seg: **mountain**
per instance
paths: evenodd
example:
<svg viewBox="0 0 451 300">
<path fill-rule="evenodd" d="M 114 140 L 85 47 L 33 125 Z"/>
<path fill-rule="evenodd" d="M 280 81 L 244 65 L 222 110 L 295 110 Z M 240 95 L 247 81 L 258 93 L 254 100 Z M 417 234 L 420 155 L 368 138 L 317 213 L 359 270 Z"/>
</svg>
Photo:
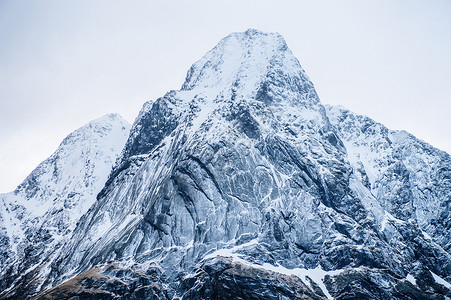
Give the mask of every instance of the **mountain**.
<svg viewBox="0 0 451 300">
<path fill-rule="evenodd" d="M 40 286 L 32 280 L 37 273 L 45 274 L 47 267 L 70 237 L 79 219 L 96 200 L 95 196 L 102 188 L 111 170 L 113 164 L 125 144 L 131 125 L 120 116 L 116 114 L 111 114 L 90 122 L 67 136 L 53 154 L 39 165 L 17 188 L 14 192 L 0 195 L 0 264 L 1 275 L 0 291 L 7 291 L 16 279 L 26 281 L 26 289 L 35 289 Z"/>
<path fill-rule="evenodd" d="M 328 116 L 340 138 L 347 149 L 348 159 L 360 180 L 376 198 L 385 211 L 402 222 L 412 222 L 421 230 L 423 235 L 436 243 L 447 252 L 451 252 L 451 230 L 450 213 L 451 191 L 451 158 L 449 154 L 439 150 L 416 138 L 407 132 L 390 130 L 381 124 L 375 122 L 367 117 L 355 114 L 341 107 L 326 106 Z M 382 222 L 388 222 L 384 218 Z"/>
<path fill-rule="evenodd" d="M 59 251 L 53 252 L 46 271 L 32 276 L 39 284 L 29 288 L 25 280 L 18 279 L 2 296 L 12 298 L 21 293 L 41 299 L 187 299 L 383 299 L 449 299 L 451 295 L 450 211 L 451 187 L 451 159 L 449 155 L 404 132 L 392 131 L 368 118 L 354 114 L 343 108 L 322 105 L 310 80 L 280 34 L 248 30 L 229 35 L 190 68 L 182 88 L 144 105 L 133 125 L 125 146 L 92 206 L 79 218 L 70 238 Z"/>
</svg>

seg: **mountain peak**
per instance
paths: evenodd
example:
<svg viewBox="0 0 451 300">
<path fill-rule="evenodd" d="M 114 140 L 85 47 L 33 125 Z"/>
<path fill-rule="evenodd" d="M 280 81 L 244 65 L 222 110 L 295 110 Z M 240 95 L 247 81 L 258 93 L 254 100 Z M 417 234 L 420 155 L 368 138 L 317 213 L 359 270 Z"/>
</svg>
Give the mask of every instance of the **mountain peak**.
<svg viewBox="0 0 451 300">
<path fill-rule="evenodd" d="M 197 62 L 193 64 L 187 74 L 186 80 L 182 87 L 182 90 L 220 89 L 220 90 L 233 88 L 238 91 L 241 90 L 243 96 L 255 96 L 256 91 L 261 84 L 269 77 L 273 79 L 276 78 L 284 77 L 291 81 L 304 82 L 312 85 L 300 64 L 288 47 L 283 37 L 277 33 L 268 33 L 253 29 L 249 29 L 244 32 L 233 33 L 222 39 L 216 46 Z"/>
<path fill-rule="evenodd" d="M 14 192 L 0 195 L 0 265 L 0 278 L 13 274 L 21 274 L 37 272 L 39 260 L 48 260 L 51 252 L 58 251 L 66 239 L 68 239 L 80 218 L 96 200 L 96 194 L 101 190 L 114 163 L 123 148 L 131 126 L 119 114 L 109 114 L 92 121 L 74 131 L 65 138 L 53 154 L 41 163 L 31 173 L 17 188 Z M 0 290 L 5 290 L 5 286 L 12 283 L 2 280 Z M 28 249 L 33 249 L 32 255 Z"/>
<path fill-rule="evenodd" d="M 34 187 L 41 182 L 53 182 L 56 186 L 60 182 L 72 182 L 73 184 L 84 181 L 77 177 L 84 176 L 83 172 L 78 173 L 73 171 L 79 167 L 81 171 L 84 167 L 84 163 L 81 158 L 87 157 L 87 165 L 93 163 L 95 157 L 99 156 L 102 161 L 99 165 L 107 164 L 106 169 L 102 169 L 102 173 L 108 173 L 111 166 L 109 160 L 114 160 L 124 143 L 131 125 L 118 114 L 108 114 L 91 121 L 69 134 L 61 143 L 56 151 L 47 159 L 40 164 L 17 188 L 15 194 L 21 191 L 31 197 L 39 190 Z M 54 171 L 49 181 L 48 174 L 50 169 L 64 169 L 64 172 L 60 172 Z M 66 169 L 60 164 L 70 162 Z M 68 184 L 64 184 L 64 188 L 67 189 Z M 73 180 L 76 176 L 79 180 Z"/>
<path fill-rule="evenodd" d="M 153 102 L 148 102 L 143 108 L 133 126 L 121 159 L 122 163 L 117 165 L 117 170 L 121 170 L 122 166 L 131 157 L 147 154 L 179 127 L 183 129 L 184 134 L 193 135 L 205 124 L 214 122 L 221 128 L 230 123 L 233 128 L 237 115 L 244 114 L 242 118 L 249 119 L 245 123 L 259 124 L 265 132 L 289 126 L 297 127 L 293 134 L 300 134 L 302 130 L 317 133 L 321 130 L 328 131 L 328 120 L 312 83 L 306 75 L 299 62 L 289 49 L 283 37 L 277 33 L 266 33 L 252 28 L 244 32 L 232 33 L 224 38 L 189 69 L 185 82 L 180 91 L 172 91 Z"/>
</svg>

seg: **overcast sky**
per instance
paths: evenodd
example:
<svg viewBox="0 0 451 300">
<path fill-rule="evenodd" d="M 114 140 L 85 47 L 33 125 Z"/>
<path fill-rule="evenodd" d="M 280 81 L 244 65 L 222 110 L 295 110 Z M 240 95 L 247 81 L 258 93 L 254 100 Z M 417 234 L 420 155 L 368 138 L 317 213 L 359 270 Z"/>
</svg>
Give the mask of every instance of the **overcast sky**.
<svg viewBox="0 0 451 300">
<path fill-rule="evenodd" d="M 0 192 L 11 191 L 43 160 L 52 154 L 64 137 L 91 120 L 111 112 L 117 112 L 132 123 L 144 102 L 156 99 L 172 89 L 179 89 L 191 64 L 202 56 L 227 34 L 252 28 L 281 33 L 315 85 L 323 103 L 340 104 L 355 112 L 367 115 L 393 129 L 404 129 L 451 154 L 451 0 L 303 1 L 210 1 L 62 1 L 0 1 Z"/>
</svg>

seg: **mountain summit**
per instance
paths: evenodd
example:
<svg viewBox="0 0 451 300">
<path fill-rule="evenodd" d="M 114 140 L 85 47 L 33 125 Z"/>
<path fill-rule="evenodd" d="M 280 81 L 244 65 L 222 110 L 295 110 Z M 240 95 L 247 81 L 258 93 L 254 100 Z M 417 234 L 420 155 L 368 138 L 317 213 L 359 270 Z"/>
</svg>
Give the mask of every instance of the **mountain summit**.
<svg viewBox="0 0 451 300">
<path fill-rule="evenodd" d="M 299 84 L 310 83 L 298 61 L 289 50 L 283 37 L 276 33 L 266 33 L 250 29 L 243 33 L 233 33 L 222 40 L 210 51 L 190 68 L 181 90 L 205 90 L 209 92 L 229 92 L 234 91 L 243 97 L 255 97 L 255 91 L 263 82 L 270 78 L 280 78 L 282 83 Z M 287 79 L 291 82 L 283 82 Z"/>
<path fill-rule="evenodd" d="M 38 272 L 47 272 L 51 261 L 54 260 L 65 243 L 69 242 L 72 233 L 81 216 L 86 213 L 95 200 L 96 194 L 101 190 L 116 159 L 125 144 L 130 128 L 130 124 L 117 114 L 110 114 L 92 121 L 71 133 L 65 138 L 54 153 L 37 167 L 17 188 L 14 192 L 0 195 L 0 265 L 1 291 L 6 291 L 14 285 L 13 280 L 23 278 L 26 292 L 36 289 L 34 278 Z"/>
<path fill-rule="evenodd" d="M 44 271 L 34 272 L 32 279 L 3 275 L 12 284 L 1 296 L 8 299 L 22 293 L 44 299 L 79 297 L 83 298 L 128 299 L 299 299 L 350 298 L 367 299 L 450 298 L 451 266 L 450 242 L 451 164 L 449 155 L 405 133 L 388 130 L 382 125 L 341 108 L 325 107 L 320 102 L 313 85 L 279 34 L 248 30 L 229 35 L 190 68 L 182 88 L 144 105 L 132 127 L 128 139 L 103 188 L 84 215 L 79 218 L 71 236 Z M 36 264 L 45 265 L 46 257 Z"/>
</svg>

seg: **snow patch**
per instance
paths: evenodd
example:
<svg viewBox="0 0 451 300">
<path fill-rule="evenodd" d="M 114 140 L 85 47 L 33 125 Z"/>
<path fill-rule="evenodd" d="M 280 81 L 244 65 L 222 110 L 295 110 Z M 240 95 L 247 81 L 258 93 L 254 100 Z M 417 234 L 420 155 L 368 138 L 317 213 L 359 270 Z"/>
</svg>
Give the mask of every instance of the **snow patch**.
<svg viewBox="0 0 451 300">
<path fill-rule="evenodd" d="M 410 273 L 406 276 L 406 280 L 413 284 L 414 285 L 416 285 L 416 280 Z"/>
<path fill-rule="evenodd" d="M 210 254 L 204 257 L 203 261 L 212 258 L 220 256 L 232 258 L 232 262 L 237 262 L 248 266 L 254 268 L 266 270 L 285 275 L 292 276 L 296 276 L 302 280 L 307 286 L 310 286 L 309 282 L 306 277 L 308 277 L 314 281 L 321 289 L 328 299 L 333 299 L 333 298 L 328 291 L 324 283 L 324 279 L 326 275 L 333 276 L 337 275 L 343 272 L 344 270 L 325 271 L 319 266 L 314 269 L 310 269 L 298 268 L 289 269 L 279 265 L 275 266 L 268 263 L 264 263 L 263 265 L 252 263 L 242 258 L 241 254 L 235 252 L 237 251 L 254 245 L 258 245 L 258 238 L 251 241 L 231 248 L 226 248 L 217 250 Z"/>
<path fill-rule="evenodd" d="M 432 272 L 431 273 L 435 281 L 440 284 L 451 290 L 451 284 L 436 274 Z"/>
</svg>

